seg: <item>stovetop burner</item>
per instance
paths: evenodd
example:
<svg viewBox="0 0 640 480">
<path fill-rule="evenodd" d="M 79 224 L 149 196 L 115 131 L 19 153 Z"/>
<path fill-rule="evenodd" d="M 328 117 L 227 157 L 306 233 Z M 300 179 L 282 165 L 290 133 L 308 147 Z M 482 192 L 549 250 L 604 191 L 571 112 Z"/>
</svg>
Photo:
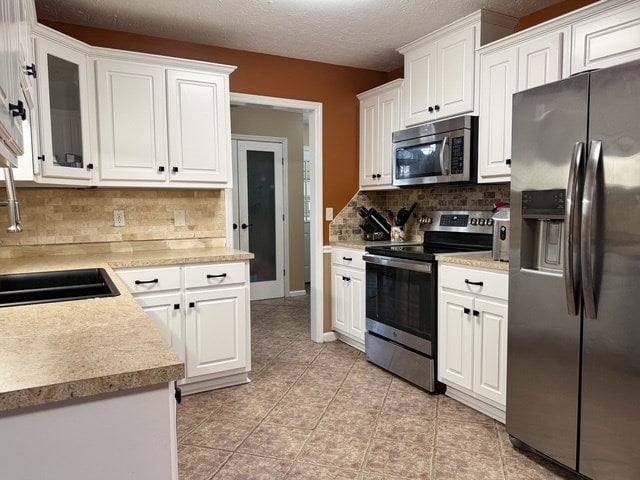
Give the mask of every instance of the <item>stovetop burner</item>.
<svg viewBox="0 0 640 480">
<path fill-rule="evenodd" d="M 424 242 L 420 245 L 400 245 L 372 246 L 366 247 L 366 251 L 372 254 L 421 261 L 435 261 L 435 254 L 490 250 L 492 246 L 492 228 L 491 223 L 487 221 L 491 218 L 491 211 L 438 211 L 430 212 L 421 219 L 421 229 L 424 233 Z"/>
</svg>

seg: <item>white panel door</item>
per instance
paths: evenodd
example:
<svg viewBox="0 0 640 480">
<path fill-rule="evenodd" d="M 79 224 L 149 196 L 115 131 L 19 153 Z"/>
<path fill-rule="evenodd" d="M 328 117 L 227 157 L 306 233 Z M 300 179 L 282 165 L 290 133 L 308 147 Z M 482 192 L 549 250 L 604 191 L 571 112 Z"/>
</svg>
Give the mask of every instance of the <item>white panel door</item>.
<svg viewBox="0 0 640 480">
<path fill-rule="evenodd" d="M 471 390 L 473 384 L 473 317 L 472 313 L 473 303 L 473 297 L 456 293 L 440 291 L 439 297 L 438 334 L 438 376 L 440 381 L 446 384 L 457 385 Z"/>
<path fill-rule="evenodd" d="M 542 37 L 533 39 L 523 44 L 518 47 L 518 82 L 517 91 L 521 91 L 558 80 L 562 77 L 562 71 L 563 57 L 562 53 L 563 41 L 565 33 L 561 31 L 557 31 Z"/>
<path fill-rule="evenodd" d="M 474 383 L 473 391 L 502 405 L 506 405 L 507 332 L 507 316 L 508 312 L 506 303 L 498 300 L 475 299 L 475 307 L 478 314 L 475 318 L 473 374 Z"/>
<path fill-rule="evenodd" d="M 349 333 L 356 338 L 364 342 L 366 326 L 365 325 L 365 292 L 364 294 L 365 283 L 364 274 L 350 269 L 347 273 L 348 279 L 345 284 L 346 288 L 346 296 L 348 304 L 347 325 Z"/>
<path fill-rule="evenodd" d="M 181 293 L 168 293 L 155 295 L 139 296 L 135 297 L 137 302 L 152 320 L 162 336 L 173 348 L 183 361 L 185 360 L 184 341 L 182 318 Z"/>
<path fill-rule="evenodd" d="M 393 153 L 392 136 L 393 132 L 401 129 L 401 120 L 400 116 L 401 100 L 401 92 L 400 88 L 394 88 L 379 95 L 379 112 L 378 116 L 379 120 L 378 132 L 379 142 L 378 153 L 379 173 L 382 177 L 378 179 L 378 185 L 392 185 L 393 159 Z"/>
<path fill-rule="evenodd" d="M 379 100 L 377 95 L 373 95 L 360 101 L 360 187 L 376 186 L 379 182 L 376 176 L 378 173 L 378 152 L 379 148 L 378 127 L 378 106 Z"/>
<path fill-rule="evenodd" d="M 436 47 L 435 43 L 426 45 L 405 54 L 404 69 L 405 77 L 403 99 L 404 127 L 426 122 L 435 118 L 434 112 L 429 112 L 429 107 L 433 108 L 435 101 L 435 91 Z"/>
<path fill-rule="evenodd" d="M 438 61 L 435 68 L 437 73 L 434 112 L 437 118 L 453 116 L 473 111 L 474 103 L 475 28 L 467 28 L 449 35 L 438 41 Z"/>
<path fill-rule="evenodd" d="M 342 333 L 349 333 L 349 315 L 348 306 L 349 302 L 346 282 L 349 274 L 346 270 L 334 265 L 332 267 L 332 297 L 331 301 L 332 305 L 332 328 Z"/>
<path fill-rule="evenodd" d="M 229 100 L 227 96 L 227 76 L 176 70 L 167 70 L 169 144 L 169 153 L 172 181 L 207 183 L 218 183 L 224 186 L 231 182 L 231 149 Z"/>
<path fill-rule="evenodd" d="M 185 296 L 187 304 L 186 329 L 185 341 L 186 349 L 186 374 L 188 378 L 198 376 L 223 372 L 245 367 L 247 362 L 246 342 L 247 328 L 247 320 L 243 312 L 246 299 L 246 290 L 244 286 L 240 288 L 219 289 L 199 292 L 187 292 Z"/>
<path fill-rule="evenodd" d="M 100 180 L 119 180 L 164 182 L 167 177 L 167 151 L 166 120 L 163 69 L 129 62 L 98 59 L 96 65 L 97 101 L 99 129 Z"/>
<path fill-rule="evenodd" d="M 481 56 L 480 63 L 480 71 L 479 106 L 480 114 L 478 146 L 479 150 L 478 163 L 478 170 L 479 182 L 509 181 L 510 172 L 511 142 L 512 95 L 516 92 L 517 80 L 517 49 L 512 47 Z"/>
</svg>

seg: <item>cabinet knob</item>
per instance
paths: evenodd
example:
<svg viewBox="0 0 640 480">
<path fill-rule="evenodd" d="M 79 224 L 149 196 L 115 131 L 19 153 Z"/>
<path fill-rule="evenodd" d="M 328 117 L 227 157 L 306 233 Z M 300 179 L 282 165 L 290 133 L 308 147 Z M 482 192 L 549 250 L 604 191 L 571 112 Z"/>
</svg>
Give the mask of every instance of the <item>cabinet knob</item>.
<svg viewBox="0 0 640 480">
<path fill-rule="evenodd" d="M 195 302 L 189 302 L 189 308 L 194 308 L 195 306 Z"/>
<path fill-rule="evenodd" d="M 375 179 L 376 177 L 376 175 L 374 174 L 372 174 L 372 179 Z"/>
<path fill-rule="evenodd" d="M 249 227 L 253 226 L 253 224 L 249 224 L 243 223 L 241 226 L 242 229 L 245 230 Z"/>
<path fill-rule="evenodd" d="M 345 281 L 349 282 L 352 280 L 350 279 L 352 278 L 348 277 L 343 276 L 342 278 L 344 282 Z"/>
<path fill-rule="evenodd" d="M 175 310 L 179 310 L 180 308 L 180 304 L 175 304 L 173 305 L 174 309 Z"/>
<path fill-rule="evenodd" d="M 43 163 L 45 160 L 45 155 L 40 155 L 36 157 L 38 158 L 37 159 L 42 161 Z"/>
<path fill-rule="evenodd" d="M 381 174 L 376 174 L 376 178 L 381 178 Z"/>
<path fill-rule="evenodd" d="M 465 307 L 463 310 L 464 314 L 468 314 L 467 315 L 471 313 L 471 310 L 470 309 Z"/>
<path fill-rule="evenodd" d="M 173 168 L 172 166 L 172 171 L 173 173 L 177 173 L 179 170 L 180 169 L 176 166 L 174 166 Z"/>
<path fill-rule="evenodd" d="M 440 110 L 440 106 L 436 104 L 434 108 L 436 110 L 434 111 L 438 111 Z"/>
<path fill-rule="evenodd" d="M 159 166 L 158 168 L 158 172 L 163 172 L 165 171 L 165 167 L 163 166 Z"/>
<path fill-rule="evenodd" d="M 480 312 L 477 310 L 473 310 L 473 316 L 479 317 Z"/>
<path fill-rule="evenodd" d="M 238 224 L 237 223 L 233 223 L 233 228 L 235 231 L 238 227 Z"/>
<path fill-rule="evenodd" d="M 26 74 L 29 76 L 33 76 L 34 79 L 38 78 L 37 77 L 37 73 L 36 66 L 33 62 L 31 65 L 26 65 L 25 68 Z"/>
<path fill-rule="evenodd" d="M 433 107 L 429 106 L 428 108 L 428 112 L 431 113 L 433 113 L 434 110 Z"/>
<path fill-rule="evenodd" d="M 92 170 L 94 167 L 95 166 L 91 163 L 89 163 L 86 168 L 88 169 L 86 170 Z"/>
<path fill-rule="evenodd" d="M 505 159 L 505 164 L 507 165 L 511 165 L 511 159 L 509 158 L 507 159 Z"/>
</svg>

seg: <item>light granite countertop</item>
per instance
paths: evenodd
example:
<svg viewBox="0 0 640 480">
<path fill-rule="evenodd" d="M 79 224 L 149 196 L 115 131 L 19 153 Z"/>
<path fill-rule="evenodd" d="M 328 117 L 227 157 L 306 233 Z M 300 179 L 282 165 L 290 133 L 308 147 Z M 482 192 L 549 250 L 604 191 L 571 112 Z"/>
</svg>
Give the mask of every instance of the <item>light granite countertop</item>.
<svg viewBox="0 0 640 480">
<path fill-rule="evenodd" d="M 0 308 L 0 412 L 75 398 L 125 390 L 178 380 L 184 376 L 184 364 L 171 347 L 167 344 L 116 274 L 114 268 L 138 267 L 247 260 L 254 257 L 251 253 L 219 247 L 200 248 L 166 249 L 115 253 L 111 252 L 63 255 L 46 255 L 46 249 L 41 250 L 41 255 L 0 259 L 0 274 L 18 273 L 86 268 L 105 268 L 121 294 L 115 297 Z"/>
<path fill-rule="evenodd" d="M 419 240 L 413 241 L 400 242 L 382 241 L 367 241 L 360 239 L 355 239 L 353 240 L 335 241 L 330 243 L 330 247 L 343 248 L 362 249 L 363 251 L 366 247 L 373 246 L 392 246 L 415 245 L 419 245 L 423 242 Z"/>
<path fill-rule="evenodd" d="M 483 251 L 479 252 L 456 253 L 444 254 L 439 254 L 435 256 L 439 264 L 451 264 L 484 268 L 501 271 L 508 272 L 509 267 L 509 263 L 507 262 L 493 260 L 491 251 Z"/>
</svg>

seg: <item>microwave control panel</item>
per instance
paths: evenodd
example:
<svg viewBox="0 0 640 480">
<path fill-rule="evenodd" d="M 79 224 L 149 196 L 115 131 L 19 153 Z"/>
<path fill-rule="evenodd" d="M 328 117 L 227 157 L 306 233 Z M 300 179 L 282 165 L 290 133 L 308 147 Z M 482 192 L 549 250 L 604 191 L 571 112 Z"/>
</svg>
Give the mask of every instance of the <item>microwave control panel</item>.
<svg viewBox="0 0 640 480">
<path fill-rule="evenodd" d="M 464 171 L 464 137 L 461 136 L 452 138 L 451 143 L 451 174 L 462 174 Z"/>
</svg>

